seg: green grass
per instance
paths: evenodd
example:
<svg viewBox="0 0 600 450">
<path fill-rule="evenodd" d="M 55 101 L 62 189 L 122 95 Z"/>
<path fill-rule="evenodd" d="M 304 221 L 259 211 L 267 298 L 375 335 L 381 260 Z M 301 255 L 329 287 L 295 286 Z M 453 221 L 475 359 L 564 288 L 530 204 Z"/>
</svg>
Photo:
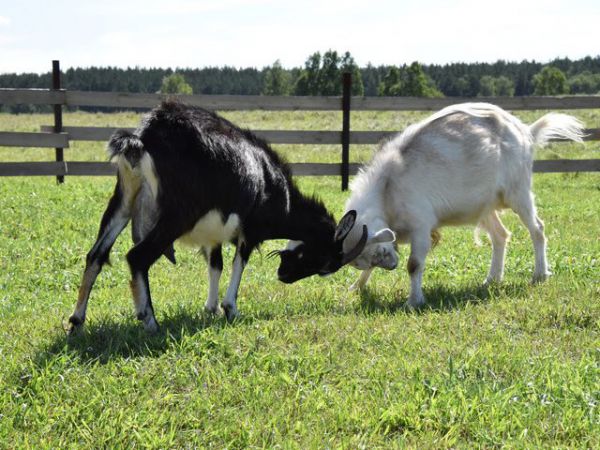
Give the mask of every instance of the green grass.
<svg viewBox="0 0 600 450">
<path fill-rule="evenodd" d="M 134 317 L 124 256 L 130 246 L 129 229 L 119 238 L 112 254 L 113 265 L 104 269 L 92 293 L 86 329 L 68 340 L 62 327 L 73 309 L 86 253 L 94 241 L 100 217 L 113 188 L 113 179 L 68 177 L 64 185 L 56 185 L 53 178 L 0 178 L 0 448 L 179 448 L 183 447 L 386 448 L 598 448 L 600 444 L 600 284 L 600 251 L 599 232 L 600 176 L 596 174 L 537 174 L 533 180 L 539 212 L 546 224 L 549 262 L 555 275 L 544 285 L 529 285 L 533 264 L 532 244 L 515 215 L 507 212 L 502 219 L 513 233 L 508 252 L 505 282 L 487 289 L 481 287 L 490 259 L 489 243 L 476 247 L 470 228 L 445 228 L 441 244 L 428 257 L 424 285 L 429 307 L 416 314 L 403 309 L 410 288 L 405 270 L 374 273 L 368 290 L 360 294 L 346 291 L 358 273 L 349 267 L 328 278 L 310 278 L 288 286 L 276 281 L 276 262 L 263 256 L 284 242 L 270 242 L 252 257 L 243 279 L 239 296 L 240 320 L 230 324 L 201 312 L 207 290 L 206 264 L 198 254 L 177 246 L 177 268 L 161 259 L 149 273 L 161 332 L 148 337 Z M 319 194 L 339 218 L 347 194 L 340 192 L 338 178 L 299 178 L 302 190 Z M 336 128 L 338 117 L 313 113 L 282 113 L 282 128 Z M 64 124 L 135 125 L 137 115 L 94 115 L 68 114 Z M 370 114 L 352 119 L 362 129 L 393 129 L 393 124 L 422 115 Z M 50 122 L 49 116 L 0 116 L 0 130 L 33 128 Z M 244 125 L 276 129 L 275 117 L 266 113 L 233 113 L 227 116 Z M 549 150 L 575 157 L 596 157 L 597 142 L 580 146 L 557 144 Z M 67 159 L 104 158 L 101 144 L 81 143 L 67 153 Z M 329 156 L 300 149 L 301 157 L 324 162 Z M 225 251 L 226 267 L 232 262 L 233 248 Z M 0 160 L 10 160 L 9 149 L 0 149 Z M 407 248 L 401 247 L 401 267 L 406 266 Z M 224 293 L 229 272 L 226 268 L 220 292 Z"/>
</svg>

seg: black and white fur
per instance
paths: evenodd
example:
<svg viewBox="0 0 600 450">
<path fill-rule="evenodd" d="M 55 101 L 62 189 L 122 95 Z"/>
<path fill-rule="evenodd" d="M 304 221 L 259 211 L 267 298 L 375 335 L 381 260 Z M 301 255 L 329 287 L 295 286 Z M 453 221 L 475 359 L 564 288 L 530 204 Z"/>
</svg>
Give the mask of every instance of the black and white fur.
<svg viewBox="0 0 600 450">
<path fill-rule="evenodd" d="M 323 275 L 334 272 L 357 255 L 366 241 L 366 237 L 352 250 L 343 255 L 342 242 L 353 225 L 356 214 L 352 211 L 345 215 L 337 227 L 333 218 L 321 202 L 303 195 L 294 184 L 288 168 L 266 142 L 209 111 L 172 102 L 165 102 L 146 116 L 135 133 L 119 130 L 111 137 L 107 149 L 118 167 L 117 185 L 102 219 L 97 240 L 87 256 L 86 265 L 75 311 L 69 319 L 73 330 L 84 323 L 88 299 L 94 283 L 117 237 L 131 219 L 135 246 L 126 254 L 132 275 L 131 286 L 137 317 L 151 333 L 158 328 L 153 309 L 148 279 L 148 269 L 162 254 L 175 263 L 172 244 L 175 240 L 202 249 L 209 264 L 209 291 L 205 309 L 216 314 L 218 310 L 218 285 L 223 266 L 221 247 L 224 242 L 232 242 L 236 247 L 230 283 L 221 305 L 229 321 L 237 316 L 236 298 L 243 271 L 252 251 L 264 241 L 270 239 L 289 239 L 296 242 L 285 250 L 274 252 L 282 256 L 277 275 L 281 281 L 289 283 L 314 274 Z"/>
</svg>

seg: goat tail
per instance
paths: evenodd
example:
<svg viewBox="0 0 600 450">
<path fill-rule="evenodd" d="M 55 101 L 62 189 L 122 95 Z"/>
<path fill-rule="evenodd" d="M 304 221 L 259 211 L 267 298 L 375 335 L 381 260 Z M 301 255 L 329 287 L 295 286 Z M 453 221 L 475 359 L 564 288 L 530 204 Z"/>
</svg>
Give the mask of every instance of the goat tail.
<svg viewBox="0 0 600 450">
<path fill-rule="evenodd" d="M 583 123 L 574 117 L 569 115 L 557 113 L 550 113 L 545 115 L 534 123 L 529 127 L 533 140 L 534 144 L 542 147 L 547 144 L 550 139 L 561 139 L 570 140 L 581 143 L 585 135 Z"/>
<path fill-rule="evenodd" d="M 111 137 L 108 143 L 107 150 L 111 161 L 118 161 L 123 158 L 128 162 L 131 168 L 133 168 L 137 166 L 144 152 L 144 147 L 142 142 L 138 136 L 126 130 L 121 129 L 116 131 Z"/>
<path fill-rule="evenodd" d="M 131 185 L 133 191 L 137 191 L 143 181 L 147 182 L 155 199 L 156 198 L 158 187 L 158 181 L 153 161 L 150 155 L 145 149 L 142 141 L 137 135 L 126 130 L 117 130 L 111 137 L 108 143 L 107 149 L 110 160 L 117 163 L 118 171 L 118 176 L 124 184 Z"/>
</svg>

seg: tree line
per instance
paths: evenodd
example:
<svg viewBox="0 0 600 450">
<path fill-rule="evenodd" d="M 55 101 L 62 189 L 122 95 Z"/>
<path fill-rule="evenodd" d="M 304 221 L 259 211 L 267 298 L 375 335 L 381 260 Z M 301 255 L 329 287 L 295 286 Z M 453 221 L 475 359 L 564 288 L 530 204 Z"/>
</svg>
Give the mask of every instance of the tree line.
<svg viewBox="0 0 600 450">
<path fill-rule="evenodd" d="M 400 66 L 384 65 L 359 67 L 349 52 L 341 53 L 330 50 L 323 53 L 315 52 L 307 58 L 303 67 L 285 69 L 278 60 L 263 69 L 252 68 L 212 67 L 196 69 L 128 68 L 104 67 L 70 68 L 62 73 L 62 87 L 71 90 L 111 91 L 151 93 L 160 92 L 167 93 L 253 95 L 342 95 L 342 73 L 351 72 L 353 81 L 352 94 L 360 96 L 406 96 L 429 97 L 456 96 L 466 97 L 489 96 L 512 96 L 578 94 L 600 94 L 600 56 L 577 59 L 559 58 L 545 64 L 533 61 L 509 62 L 500 60 L 494 63 L 456 63 L 441 65 L 424 65 L 417 62 Z M 44 74 L 24 73 L 0 73 L 0 88 L 47 88 L 51 86 L 51 73 Z M 13 105 L 9 110 L 15 112 L 35 110 L 39 107 L 28 105 Z"/>
</svg>

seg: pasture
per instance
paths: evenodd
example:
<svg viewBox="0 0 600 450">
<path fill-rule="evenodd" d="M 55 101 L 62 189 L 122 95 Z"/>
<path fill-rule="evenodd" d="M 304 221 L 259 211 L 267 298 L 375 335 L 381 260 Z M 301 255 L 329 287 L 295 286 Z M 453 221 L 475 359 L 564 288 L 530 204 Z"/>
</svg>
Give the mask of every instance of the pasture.
<svg viewBox="0 0 600 450">
<path fill-rule="evenodd" d="M 402 309 L 410 288 L 405 268 L 408 249 L 401 247 L 401 267 L 393 272 L 375 271 L 366 291 L 359 293 L 346 290 L 359 273 L 348 267 L 327 278 L 310 278 L 288 286 L 276 281 L 277 261 L 265 257 L 284 242 L 270 242 L 251 257 L 239 290 L 240 319 L 229 325 L 222 317 L 207 316 L 202 309 L 207 292 L 206 264 L 199 254 L 177 245 L 177 268 L 162 259 L 149 272 L 160 333 L 149 337 L 134 317 L 125 255 L 132 242 L 127 228 L 112 251 L 112 265 L 104 268 L 92 293 L 84 332 L 68 339 L 62 329 L 74 305 L 87 251 L 94 242 L 100 218 L 115 183 L 111 177 L 67 177 L 65 185 L 57 185 L 53 177 L 0 179 L 0 448 L 179 448 L 183 447 L 242 448 L 444 448 L 491 447 L 596 448 L 600 446 L 600 239 L 600 173 L 585 174 L 535 174 L 534 185 L 540 217 L 546 222 L 549 264 L 554 276 L 545 284 L 533 286 L 529 283 L 533 267 L 533 249 L 527 232 L 512 212 L 502 218 L 513 235 L 508 248 L 504 283 L 482 288 L 492 254 L 488 240 L 476 247 L 471 228 L 444 228 L 440 245 L 429 255 L 423 284 L 429 307 L 416 313 Z M 223 115 L 243 126 L 256 129 L 338 129 L 340 113 L 284 112 L 231 112 Z M 352 113 L 353 130 L 400 130 L 428 113 L 363 113 Z M 319 195 L 339 219 L 347 194 L 339 191 L 339 179 L 330 177 L 296 178 L 303 191 Z M 292 162 L 339 162 L 339 146 L 273 146 Z M 136 126 L 140 115 L 132 113 L 97 114 L 65 113 L 64 125 Z M 581 145 L 557 143 L 538 151 L 538 158 L 597 158 L 598 142 Z M 0 115 L 0 130 L 34 131 L 53 122 L 50 115 Z M 104 144 L 77 142 L 64 152 L 67 160 L 105 160 Z M 54 160 L 53 150 L 0 149 L 1 161 Z M 572 111 L 590 127 L 600 124 L 600 110 Z M 351 147 L 351 162 L 368 161 L 373 147 Z M 220 292 L 225 290 L 234 248 L 224 247 L 225 269 Z M 516 114 L 529 124 L 544 113 L 536 111 Z"/>
</svg>

